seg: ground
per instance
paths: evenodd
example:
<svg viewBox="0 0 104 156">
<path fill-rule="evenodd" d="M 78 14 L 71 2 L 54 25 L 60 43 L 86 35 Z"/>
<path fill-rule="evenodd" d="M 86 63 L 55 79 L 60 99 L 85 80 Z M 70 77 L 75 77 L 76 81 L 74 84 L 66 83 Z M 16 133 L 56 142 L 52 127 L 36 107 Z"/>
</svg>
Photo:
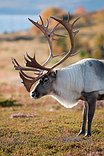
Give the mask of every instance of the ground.
<svg viewBox="0 0 104 156">
<path fill-rule="evenodd" d="M 92 131 L 92 137 L 87 138 L 83 137 L 77 137 L 78 131 L 79 133 L 81 123 L 83 102 L 81 100 L 77 106 L 71 109 L 67 109 L 63 107 L 58 103 L 54 100 L 49 97 L 44 98 L 36 101 L 32 100 L 22 87 L 16 87 L 16 88 L 8 86 L 2 85 L 0 90 L 2 94 L 0 98 L 0 156 L 31 156 L 29 155 L 37 156 L 47 156 L 51 155 L 60 156 L 103 156 L 104 154 L 104 115 L 103 102 L 97 103 L 97 107 L 93 122 Z"/>
</svg>

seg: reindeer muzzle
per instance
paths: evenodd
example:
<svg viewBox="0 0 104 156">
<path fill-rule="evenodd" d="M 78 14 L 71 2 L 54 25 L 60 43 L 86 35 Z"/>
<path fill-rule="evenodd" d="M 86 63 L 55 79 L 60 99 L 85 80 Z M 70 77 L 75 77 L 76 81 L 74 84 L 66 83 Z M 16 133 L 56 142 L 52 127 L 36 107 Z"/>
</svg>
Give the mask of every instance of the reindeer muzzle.
<svg viewBox="0 0 104 156">
<path fill-rule="evenodd" d="M 30 96 L 35 99 L 39 98 L 40 96 L 39 92 L 37 91 L 32 91 L 31 93 L 30 91 Z"/>
</svg>

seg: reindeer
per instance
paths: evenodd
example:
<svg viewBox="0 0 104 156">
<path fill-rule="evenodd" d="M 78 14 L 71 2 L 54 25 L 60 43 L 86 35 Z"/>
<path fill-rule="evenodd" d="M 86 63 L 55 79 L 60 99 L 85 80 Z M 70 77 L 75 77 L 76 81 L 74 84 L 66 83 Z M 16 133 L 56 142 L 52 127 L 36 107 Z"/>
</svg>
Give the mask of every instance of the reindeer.
<svg viewBox="0 0 104 156">
<path fill-rule="evenodd" d="M 90 58 L 84 59 L 78 62 L 61 69 L 54 69 L 61 64 L 67 59 L 77 53 L 75 49 L 75 37 L 79 30 L 75 30 L 74 27 L 75 23 L 78 21 L 79 17 L 75 19 L 71 24 L 70 19 L 70 15 L 68 15 L 67 18 L 60 19 L 55 17 L 50 17 L 54 20 L 58 22 L 58 24 L 51 30 L 49 30 L 48 25 L 49 27 L 49 22 L 47 19 L 47 24 L 45 25 L 41 16 L 40 15 L 41 24 L 30 19 L 29 20 L 38 28 L 43 32 L 47 39 L 49 44 L 50 50 L 49 56 L 47 60 L 42 64 L 44 65 L 39 64 L 36 60 L 35 54 L 34 53 L 34 57 L 30 57 L 26 52 L 25 58 L 24 56 L 26 63 L 26 67 L 22 67 L 17 61 L 15 58 L 12 58 L 12 62 L 14 66 L 15 70 L 19 70 L 19 74 L 27 91 L 30 92 L 30 96 L 35 99 L 41 98 L 42 97 L 46 95 L 50 95 L 60 102 L 64 107 L 69 108 L 73 107 L 73 106 L 77 105 L 79 99 L 85 101 L 83 115 L 83 119 L 81 129 L 78 135 L 92 136 L 91 135 L 91 127 L 96 105 L 96 101 L 99 100 L 103 99 L 104 95 L 104 63 L 102 60 L 92 59 Z M 70 38 L 70 46 L 71 44 L 69 51 L 66 53 L 62 53 L 62 58 L 55 64 L 51 67 L 49 68 L 45 66 L 54 58 L 59 56 L 53 56 L 53 51 L 52 46 L 53 36 L 56 35 L 60 36 L 59 34 L 55 34 L 55 30 L 58 28 L 59 24 L 63 25 L 63 27 L 67 30 L 69 38 Z M 33 77 L 26 74 L 24 71 L 34 71 L 37 76 Z M 31 90 L 31 88 L 38 80 L 38 84 Z M 87 132 L 86 129 L 86 124 L 87 126 Z M 88 120 L 88 125 L 87 123 Z"/>
</svg>

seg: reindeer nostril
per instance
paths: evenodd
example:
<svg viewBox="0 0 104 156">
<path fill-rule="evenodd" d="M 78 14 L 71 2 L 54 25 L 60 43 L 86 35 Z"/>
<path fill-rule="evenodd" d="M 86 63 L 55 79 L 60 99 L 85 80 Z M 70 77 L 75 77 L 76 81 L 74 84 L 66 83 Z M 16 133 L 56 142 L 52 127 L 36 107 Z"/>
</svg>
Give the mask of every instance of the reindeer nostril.
<svg viewBox="0 0 104 156">
<path fill-rule="evenodd" d="M 31 92 L 31 96 L 34 97 L 36 97 L 36 93 L 35 92 Z"/>
<path fill-rule="evenodd" d="M 32 93 L 30 94 L 32 98 L 38 98 L 39 97 L 39 93 L 35 91 L 36 92 L 32 91 L 34 92 L 30 92 Z"/>
</svg>

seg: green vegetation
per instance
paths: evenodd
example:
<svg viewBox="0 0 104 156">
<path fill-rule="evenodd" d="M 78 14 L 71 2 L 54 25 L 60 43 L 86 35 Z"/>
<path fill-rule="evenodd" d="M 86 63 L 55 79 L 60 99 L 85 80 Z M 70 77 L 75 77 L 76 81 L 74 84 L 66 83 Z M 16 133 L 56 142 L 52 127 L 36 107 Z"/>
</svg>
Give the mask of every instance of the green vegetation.
<svg viewBox="0 0 104 156">
<path fill-rule="evenodd" d="M 57 156 L 83 156 L 88 154 L 88 156 L 92 153 L 98 154 L 103 156 L 104 152 L 104 118 L 104 109 L 101 108 L 97 109 L 94 119 L 93 124 L 93 129 L 92 127 L 93 133 L 92 138 L 76 137 L 76 136 L 79 131 L 80 126 L 81 122 L 81 109 L 76 109 L 77 107 L 74 109 L 62 109 L 64 108 L 53 109 L 53 111 L 43 109 L 34 105 L 26 106 L 22 105 L 17 107 L 13 105 L 14 101 L 12 102 L 11 103 L 11 108 L 9 104 L 9 106 L 0 105 L 0 156 L 31 156 L 29 155 L 36 156 L 50 156 L 48 155 Z M 10 116 L 17 113 L 30 114 L 34 114 L 34 116 L 30 117 L 21 117 L 19 116 L 15 118 L 16 117 Z M 6 99 L 3 103 L 5 104 Z M 56 105 L 58 108 L 57 104 Z"/>
</svg>

